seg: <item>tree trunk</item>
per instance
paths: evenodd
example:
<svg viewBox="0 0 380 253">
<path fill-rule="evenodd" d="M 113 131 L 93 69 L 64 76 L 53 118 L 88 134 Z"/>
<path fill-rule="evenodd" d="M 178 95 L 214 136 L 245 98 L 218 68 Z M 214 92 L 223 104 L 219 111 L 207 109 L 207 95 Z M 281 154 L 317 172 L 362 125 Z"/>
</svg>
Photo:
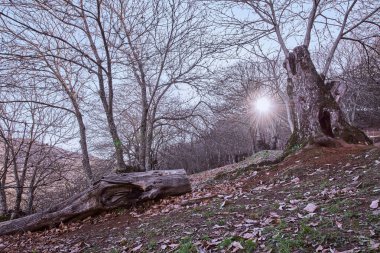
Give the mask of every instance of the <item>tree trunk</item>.
<svg viewBox="0 0 380 253">
<path fill-rule="evenodd" d="M 137 203 L 162 197 L 184 194 L 191 191 L 190 182 L 184 170 L 168 170 L 164 171 L 154 171 L 134 173 L 116 174 L 111 174 L 103 178 L 97 182 L 90 188 L 79 194 L 43 212 L 35 214 L 18 219 L 0 223 L 0 235 L 3 235 L 17 232 L 32 231 L 59 224 L 74 219 L 78 220 L 103 211 L 112 209 L 123 206 L 130 206 Z"/>
<path fill-rule="evenodd" d="M 79 110 L 75 109 L 76 113 L 76 116 L 79 127 L 80 137 L 80 143 L 82 155 L 82 164 L 84 172 L 85 172 L 88 185 L 92 185 L 90 184 L 93 183 L 94 178 L 93 177 L 92 169 L 91 168 L 89 156 L 87 144 L 87 139 L 85 126 L 84 124 L 82 115 Z"/>
<path fill-rule="evenodd" d="M 62 81 L 61 83 L 69 97 L 74 108 L 75 114 L 76 119 L 79 127 L 80 139 L 80 143 L 82 155 L 82 165 L 84 172 L 85 172 L 88 185 L 89 187 L 93 182 L 94 180 L 89 157 L 87 142 L 86 128 L 83 120 L 83 116 L 80 110 L 80 108 L 77 100 L 74 94 L 70 90 L 66 84 Z"/>
<path fill-rule="evenodd" d="M 284 64 L 288 72 L 288 85 L 287 89 L 291 102 L 291 108 L 294 112 L 294 130 L 287 144 L 286 151 L 289 152 L 297 148 L 302 147 L 308 144 L 318 143 L 322 139 L 339 139 L 348 143 L 359 144 L 357 143 L 372 144 L 371 140 L 359 129 L 350 125 L 345 118 L 338 104 L 335 100 L 330 91 L 330 86 L 324 82 L 324 78 L 318 74 L 310 57 L 308 50 L 305 46 L 298 46 L 290 53 Z"/>
<path fill-rule="evenodd" d="M 149 109 L 143 108 L 142 116 L 141 117 L 140 134 L 140 138 L 139 157 L 139 162 L 140 168 L 143 172 L 144 171 L 146 170 L 145 165 L 146 167 L 146 158 L 147 138 L 147 110 Z"/>
<path fill-rule="evenodd" d="M 16 180 L 16 197 L 11 219 L 15 219 L 18 218 L 21 212 L 21 208 L 22 196 L 24 193 L 24 189 L 26 178 L 26 174 L 29 167 L 29 160 L 31 156 L 31 150 L 34 143 L 33 137 L 32 135 L 34 131 L 34 125 L 33 123 L 31 130 L 31 137 L 26 150 L 22 168 L 21 175 L 21 177 L 19 173 L 14 173 Z M 15 165 L 15 172 L 18 168 L 17 164 Z M 16 163 L 16 161 L 13 162 Z"/>
<path fill-rule="evenodd" d="M 3 165 L 3 171 L 1 171 L 0 184 L 0 216 L 2 216 L 6 215 L 8 210 L 7 203 L 7 198 L 5 190 L 6 179 L 8 171 L 9 165 L 9 148 L 7 144 L 5 144 L 4 151 L 3 160 L 4 158 Z"/>
<path fill-rule="evenodd" d="M 152 150 L 153 142 L 154 124 L 155 113 L 153 113 L 153 115 L 151 119 L 147 122 L 149 123 L 147 131 L 146 147 L 146 151 L 145 158 L 146 156 L 145 169 L 146 171 L 151 170 L 153 170 L 153 148 Z"/>
<path fill-rule="evenodd" d="M 140 83 L 141 91 L 141 113 L 140 132 L 140 136 L 139 163 L 141 171 L 146 171 L 148 170 L 146 166 L 147 156 L 147 144 L 148 118 L 149 108 L 147 96 L 147 92 L 145 83 Z"/>
<path fill-rule="evenodd" d="M 28 192 L 27 207 L 27 211 L 26 211 L 28 214 L 32 214 L 33 212 L 34 196 L 34 190 L 36 190 L 32 187 L 29 187 Z"/>
<path fill-rule="evenodd" d="M 35 188 L 35 184 L 37 173 L 38 168 L 36 167 L 34 167 L 33 173 L 29 183 L 28 191 L 27 206 L 27 213 L 29 214 L 33 213 L 34 196 Z"/>
</svg>

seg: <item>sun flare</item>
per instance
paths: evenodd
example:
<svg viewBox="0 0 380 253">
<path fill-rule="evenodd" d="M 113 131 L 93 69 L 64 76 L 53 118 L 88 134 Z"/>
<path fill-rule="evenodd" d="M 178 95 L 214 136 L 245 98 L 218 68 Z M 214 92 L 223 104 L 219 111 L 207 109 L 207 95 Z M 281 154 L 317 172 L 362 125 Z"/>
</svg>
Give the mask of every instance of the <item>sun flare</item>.
<svg viewBox="0 0 380 253">
<path fill-rule="evenodd" d="M 272 107 L 271 101 L 268 98 L 264 97 L 260 97 L 262 98 L 258 98 L 255 103 L 255 108 L 258 112 L 263 114 L 266 113 L 270 112 Z"/>
</svg>

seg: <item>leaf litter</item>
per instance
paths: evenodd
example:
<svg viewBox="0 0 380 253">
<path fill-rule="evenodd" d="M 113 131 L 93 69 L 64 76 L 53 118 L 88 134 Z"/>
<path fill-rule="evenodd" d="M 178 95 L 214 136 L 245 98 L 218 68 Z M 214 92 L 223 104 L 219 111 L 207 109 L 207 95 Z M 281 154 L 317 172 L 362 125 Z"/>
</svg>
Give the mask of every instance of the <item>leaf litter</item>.
<svg viewBox="0 0 380 253">
<path fill-rule="evenodd" d="M 353 146 L 342 148 L 324 148 L 304 150 L 278 164 L 273 165 L 241 163 L 190 176 L 194 192 L 182 196 L 167 198 L 138 205 L 130 209 L 119 209 L 79 221 L 61 225 L 53 229 L 37 232 L 0 237 L 0 252 L 180 252 L 341 252 L 378 252 L 380 245 L 380 216 L 379 207 L 380 191 L 377 191 L 380 174 L 376 161 L 380 155 L 380 151 L 372 147 Z"/>
</svg>

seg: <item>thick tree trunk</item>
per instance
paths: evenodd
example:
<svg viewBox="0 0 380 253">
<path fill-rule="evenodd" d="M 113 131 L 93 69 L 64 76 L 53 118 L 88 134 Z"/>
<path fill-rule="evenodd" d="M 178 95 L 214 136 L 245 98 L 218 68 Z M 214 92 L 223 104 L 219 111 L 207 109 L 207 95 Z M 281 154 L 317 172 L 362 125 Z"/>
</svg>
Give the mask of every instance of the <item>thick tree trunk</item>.
<svg viewBox="0 0 380 253">
<path fill-rule="evenodd" d="M 357 128 L 350 125 L 345 118 L 338 104 L 335 100 L 330 91 L 331 88 L 317 72 L 309 54 L 308 49 L 304 46 L 298 46 L 288 56 L 284 64 L 288 72 L 288 85 L 287 90 L 291 101 L 290 106 L 294 113 L 294 131 L 289 140 L 287 146 L 287 151 L 294 150 L 295 147 L 301 147 L 307 144 L 317 143 L 321 139 L 339 139 L 348 143 L 359 144 L 357 143 L 370 144 L 371 140 L 361 131 Z"/>
<path fill-rule="evenodd" d="M 108 210 L 123 206 L 129 206 L 136 203 L 157 198 L 183 194 L 191 191 L 190 182 L 184 170 L 167 170 L 165 171 L 154 171 L 134 173 L 118 174 L 112 174 L 104 177 L 87 190 L 67 200 L 44 212 L 38 213 L 18 219 L 0 223 L 0 235 L 3 235 L 17 232 L 32 231 L 59 224 L 74 219 L 81 219 L 105 210 Z"/>
</svg>

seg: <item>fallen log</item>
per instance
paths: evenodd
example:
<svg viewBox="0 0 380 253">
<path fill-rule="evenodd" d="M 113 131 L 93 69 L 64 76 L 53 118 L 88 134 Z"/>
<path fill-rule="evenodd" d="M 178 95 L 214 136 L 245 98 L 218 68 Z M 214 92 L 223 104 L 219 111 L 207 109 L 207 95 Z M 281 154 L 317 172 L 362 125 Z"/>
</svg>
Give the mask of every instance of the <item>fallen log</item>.
<svg viewBox="0 0 380 253">
<path fill-rule="evenodd" d="M 39 230 L 48 227 L 52 227 L 64 222 L 81 219 L 93 215 L 102 211 L 110 210 L 119 207 L 130 206 L 137 203 L 158 198 L 183 194 L 191 191 L 190 182 L 184 170 L 165 170 L 161 171 L 154 171 L 119 174 L 112 174 L 104 177 L 87 190 L 45 211 L 27 216 L 21 218 L 0 223 L 0 235 L 22 232 Z"/>
</svg>

